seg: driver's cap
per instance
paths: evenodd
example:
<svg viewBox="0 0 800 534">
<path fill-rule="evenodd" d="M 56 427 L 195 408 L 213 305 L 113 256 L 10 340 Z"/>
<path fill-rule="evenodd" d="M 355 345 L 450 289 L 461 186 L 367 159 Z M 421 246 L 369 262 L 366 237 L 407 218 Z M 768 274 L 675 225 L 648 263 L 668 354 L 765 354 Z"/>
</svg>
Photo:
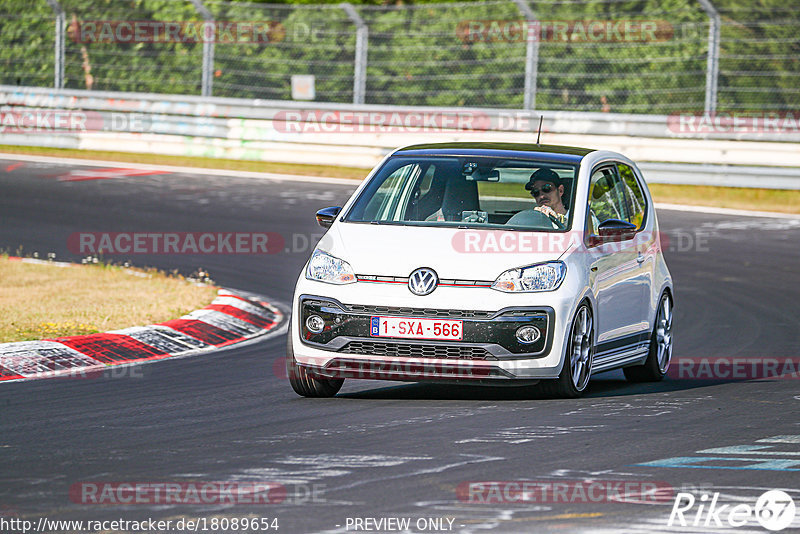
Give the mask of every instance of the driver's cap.
<svg viewBox="0 0 800 534">
<path fill-rule="evenodd" d="M 536 171 L 530 176 L 529 181 L 524 188 L 529 191 L 533 189 L 533 184 L 538 181 L 550 182 L 557 186 L 562 185 L 562 181 L 558 174 L 550 168 L 542 167 Z"/>
</svg>

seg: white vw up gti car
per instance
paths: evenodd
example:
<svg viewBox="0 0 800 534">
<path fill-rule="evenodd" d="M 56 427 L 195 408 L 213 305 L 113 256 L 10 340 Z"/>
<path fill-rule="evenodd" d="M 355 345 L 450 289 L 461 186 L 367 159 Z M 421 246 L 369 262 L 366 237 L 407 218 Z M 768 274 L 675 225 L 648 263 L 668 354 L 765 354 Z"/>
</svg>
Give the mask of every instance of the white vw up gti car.
<svg viewBox="0 0 800 534">
<path fill-rule="evenodd" d="M 672 354 L 673 283 L 661 252 L 656 211 L 643 177 L 634 163 L 618 153 L 560 146 L 490 143 L 451 143 L 409 146 L 391 153 L 372 172 L 343 207 L 326 208 L 317 212 L 317 222 L 328 229 L 300 275 L 295 290 L 287 347 L 287 369 L 292 387 L 298 394 L 309 397 L 334 396 L 346 378 L 503 384 L 539 383 L 551 396 L 577 397 L 585 390 L 592 374 L 621 367 L 630 381 L 655 381 L 664 377 Z"/>
</svg>

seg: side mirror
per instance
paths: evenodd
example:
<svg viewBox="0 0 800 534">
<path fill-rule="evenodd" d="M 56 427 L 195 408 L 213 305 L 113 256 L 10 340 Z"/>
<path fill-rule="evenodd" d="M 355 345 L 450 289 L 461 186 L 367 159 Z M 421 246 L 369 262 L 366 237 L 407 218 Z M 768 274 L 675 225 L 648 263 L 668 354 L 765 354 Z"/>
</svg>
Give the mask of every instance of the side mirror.
<svg viewBox="0 0 800 534">
<path fill-rule="evenodd" d="M 317 222 L 321 227 L 326 228 L 330 228 L 333 223 L 340 212 L 342 208 L 340 207 L 329 207 L 319 210 L 316 214 L 316 218 Z"/>
<path fill-rule="evenodd" d="M 616 219 L 608 219 L 599 225 L 597 229 L 598 235 L 594 236 L 590 236 L 590 246 L 597 245 L 606 242 L 621 241 L 633 238 L 635 236 L 638 226 L 629 222 Z"/>
</svg>

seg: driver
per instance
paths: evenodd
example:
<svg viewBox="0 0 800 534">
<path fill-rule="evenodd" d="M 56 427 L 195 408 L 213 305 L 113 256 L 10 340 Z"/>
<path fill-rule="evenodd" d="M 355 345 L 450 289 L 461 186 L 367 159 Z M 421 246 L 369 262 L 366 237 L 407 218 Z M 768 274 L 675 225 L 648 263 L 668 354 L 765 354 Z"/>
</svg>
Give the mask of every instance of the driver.
<svg viewBox="0 0 800 534">
<path fill-rule="evenodd" d="M 545 166 L 533 173 L 525 186 L 538 205 L 533 209 L 540 211 L 546 215 L 555 216 L 561 215 L 562 219 L 566 220 L 567 210 L 561 197 L 564 195 L 564 185 L 561 181 L 561 179 L 555 171 L 546 167 Z"/>
<path fill-rule="evenodd" d="M 527 209 L 514 214 L 506 223 L 507 225 L 536 226 L 541 224 L 542 214 L 549 219 L 554 228 L 566 228 L 568 211 L 563 200 L 565 189 L 564 183 L 556 172 L 549 168 L 543 167 L 536 171 L 530 176 L 525 188 L 537 202 L 537 206 L 532 209 Z"/>
<path fill-rule="evenodd" d="M 562 223 L 566 223 L 567 211 L 562 199 L 565 189 L 562 181 L 557 173 L 551 169 L 546 167 L 542 167 L 533 173 L 524 188 L 529 191 L 538 204 L 534 210 L 539 211 L 546 215 L 556 218 Z"/>
</svg>

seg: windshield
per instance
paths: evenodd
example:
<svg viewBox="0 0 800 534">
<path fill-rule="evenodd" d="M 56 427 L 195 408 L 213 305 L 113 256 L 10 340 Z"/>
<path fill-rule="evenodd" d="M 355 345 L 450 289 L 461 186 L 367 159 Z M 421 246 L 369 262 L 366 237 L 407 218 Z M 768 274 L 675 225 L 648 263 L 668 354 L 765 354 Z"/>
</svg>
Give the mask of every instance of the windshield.
<svg viewBox="0 0 800 534">
<path fill-rule="evenodd" d="M 578 165 L 540 161 L 473 156 L 457 157 L 421 157 L 395 156 L 387 161 L 362 191 L 345 217 L 344 221 L 422 226 L 449 226 L 511 229 L 537 231 L 565 231 L 571 227 L 573 215 L 573 199 Z"/>
</svg>

